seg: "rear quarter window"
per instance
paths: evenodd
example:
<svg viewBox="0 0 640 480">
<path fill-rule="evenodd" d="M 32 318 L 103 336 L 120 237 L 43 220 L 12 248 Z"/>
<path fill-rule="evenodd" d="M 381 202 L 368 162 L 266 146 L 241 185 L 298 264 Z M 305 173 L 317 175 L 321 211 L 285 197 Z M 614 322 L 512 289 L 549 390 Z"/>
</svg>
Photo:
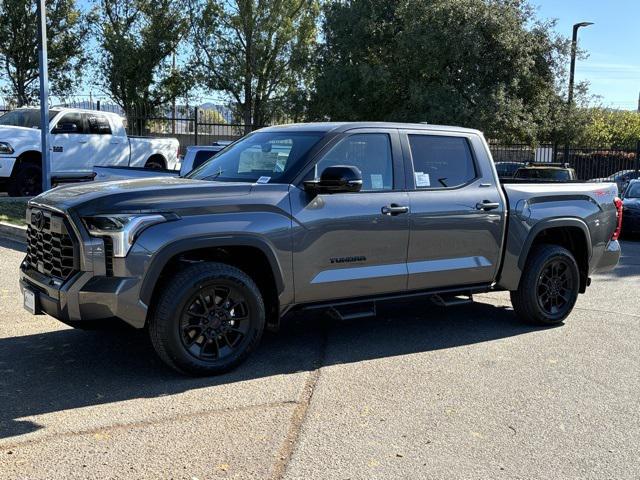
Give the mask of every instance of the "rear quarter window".
<svg viewBox="0 0 640 480">
<path fill-rule="evenodd" d="M 416 189 L 425 189 L 457 188 L 477 178 L 477 172 L 469 143 L 465 137 L 455 137 L 419 134 L 409 134 L 409 141 L 413 163 Z"/>
</svg>

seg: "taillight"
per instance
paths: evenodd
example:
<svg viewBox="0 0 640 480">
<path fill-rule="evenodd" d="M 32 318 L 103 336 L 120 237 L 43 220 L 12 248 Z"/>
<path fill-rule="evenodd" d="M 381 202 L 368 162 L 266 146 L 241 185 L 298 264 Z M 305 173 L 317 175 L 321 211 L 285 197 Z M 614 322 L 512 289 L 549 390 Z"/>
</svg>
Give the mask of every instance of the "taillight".
<svg viewBox="0 0 640 480">
<path fill-rule="evenodd" d="M 616 213 L 617 221 L 616 228 L 610 240 L 618 240 L 621 233 L 622 226 L 623 212 L 623 202 L 620 198 L 616 197 L 614 200 L 614 204 L 616 208 Z"/>
</svg>

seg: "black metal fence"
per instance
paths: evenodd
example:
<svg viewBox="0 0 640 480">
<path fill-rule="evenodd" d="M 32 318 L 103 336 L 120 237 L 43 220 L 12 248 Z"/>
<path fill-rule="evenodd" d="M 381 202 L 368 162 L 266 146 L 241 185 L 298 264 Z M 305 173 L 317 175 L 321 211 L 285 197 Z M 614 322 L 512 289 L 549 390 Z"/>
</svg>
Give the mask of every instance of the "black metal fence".
<svg viewBox="0 0 640 480">
<path fill-rule="evenodd" d="M 179 140 L 181 153 L 189 146 L 211 144 L 220 140 L 236 140 L 251 131 L 266 125 L 249 125 L 234 121 L 235 117 L 227 106 L 221 105 L 207 104 L 199 106 L 171 105 L 156 108 L 149 112 L 137 109 L 127 114 L 117 105 L 104 101 L 83 100 L 63 104 L 67 107 L 91 109 L 118 113 L 124 117 L 128 135 L 175 137 Z M 603 179 L 621 171 L 629 170 L 640 171 L 640 138 L 634 148 L 625 148 L 606 146 L 565 146 L 549 143 L 543 143 L 535 147 L 524 143 L 506 143 L 495 141 L 488 142 L 495 162 L 553 162 L 568 163 L 576 172 L 578 179 L 583 180 Z M 271 120 L 269 124 L 291 123 L 292 119 L 277 118 Z M 9 110 L 10 106 L 0 105 L 0 115 Z"/>
<path fill-rule="evenodd" d="M 552 144 L 542 144 L 535 147 L 525 144 L 508 144 L 492 141 L 489 144 L 495 162 L 519 162 L 523 163 L 532 162 L 550 162 L 565 163 L 575 170 L 579 180 L 602 180 L 619 172 L 628 170 L 640 171 L 640 139 L 634 148 L 625 148 L 605 146 L 576 146 L 570 145 L 566 147 Z"/>
</svg>

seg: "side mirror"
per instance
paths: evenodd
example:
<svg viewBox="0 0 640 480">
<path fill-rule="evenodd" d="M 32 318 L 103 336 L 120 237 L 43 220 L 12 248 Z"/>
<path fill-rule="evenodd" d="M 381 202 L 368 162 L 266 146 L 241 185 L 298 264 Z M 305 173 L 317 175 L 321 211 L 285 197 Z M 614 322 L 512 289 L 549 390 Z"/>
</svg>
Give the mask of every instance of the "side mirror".
<svg viewBox="0 0 640 480">
<path fill-rule="evenodd" d="M 362 187 L 362 173 L 356 166 L 339 165 L 335 166 L 327 167 L 322 173 L 319 180 L 304 181 L 305 188 L 308 192 L 316 194 L 319 193 L 346 193 L 359 192 Z"/>
</svg>

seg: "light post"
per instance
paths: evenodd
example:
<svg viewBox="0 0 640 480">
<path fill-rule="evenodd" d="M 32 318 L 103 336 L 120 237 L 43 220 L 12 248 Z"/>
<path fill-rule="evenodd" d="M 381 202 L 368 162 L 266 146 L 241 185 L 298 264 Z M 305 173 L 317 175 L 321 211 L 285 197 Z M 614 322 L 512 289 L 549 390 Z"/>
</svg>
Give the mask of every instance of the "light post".
<svg viewBox="0 0 640 480">
<path fill-rule="evenodd" d="M 567 110 L 568 114 L 567 117 L 570 117 L 573 104 L 574 88 L 575 69 L 577 50 L 578 30 L 583 27 L 593 25 L 593 22 L 582 22 L 573 25 L 571 49 L 571 55 L 568 92 L 568 101 Z M 569 141 L 568 137 L 565 141 L 564 158 L 565 163 L 569 163 Z M 570 121 L 570 118 L 566 119 Z"/>
<path fill-rule="evenodd" d="M 575 67 L 577 51 L 577 44 L 578 30 L 582 27 L 586 27 L 594 24 L 592 22 L 582 22 L 573 25 L 572 41 L 571 48 L 571 54 L 570 73 L 569 80 L 568 103 L 570 107 L 573 100 L 574 87 Z"/>
<path fill-rule="evenodd" d="M 38 38 L 39 66 L 40 100 L 41 128 L 42 173 L 42 190 L 46 191 L 51 188 L 50 167 L 50 152 L 48 146 L 49 122 L 49 116 L 48 99 L 49 95 L 48 74 L 47 62 L 48 62 L 47 48 L 46 15 L 45 0 L 37 0 L 38 29 L 39 39 Z"/>
</svg>

